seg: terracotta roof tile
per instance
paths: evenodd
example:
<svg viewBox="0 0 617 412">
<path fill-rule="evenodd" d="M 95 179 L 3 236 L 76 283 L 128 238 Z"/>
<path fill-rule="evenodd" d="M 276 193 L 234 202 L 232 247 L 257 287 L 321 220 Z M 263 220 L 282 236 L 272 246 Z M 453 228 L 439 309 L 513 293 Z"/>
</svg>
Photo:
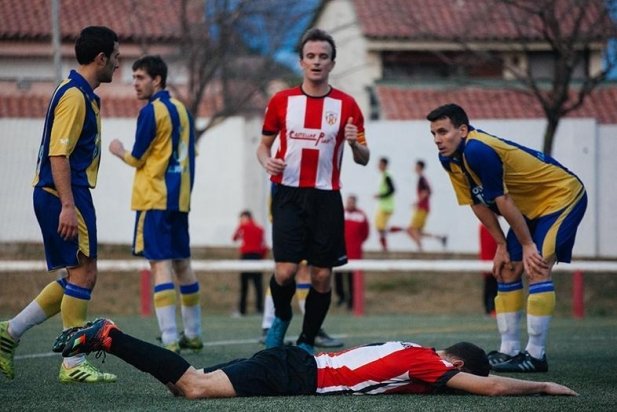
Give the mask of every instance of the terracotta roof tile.
<svg viewBox="0 0 617 412">
<path fill-rule="evenodd" d="M 71 39 L 76 37 L 82 28 L 89 25 L 105 25 L 112 28 L 122 40 L 146 38 L 160 42 L 178 40 L 177 29 L 179 24 L 171 24 L 179 21 L 179 1 L 173 0 L 114 0 L 110 1 L 60 0 L 60 21 L 62 37 Z M 38 40 L 50 37 L 51 29 L 51 0 L 0 0 L 0 39 Z M 196 20 L 203 16 L 203 1 L 192 1 L 189 15 Z"/>
<path fill-rule="evenodd" d="M 453 39 L 463 34 L 469 38 L 488 40 L 512 40 L 524 36 L 529 39 L 541 39 L 541 33 L 534 29 L 534 21 L 525 16 L 511 17 L 513 12 L 516 16 L 517 10 L 511 8 L 507 9 L 503 1 L 491 0 L 353 0 L 359 23 L 365 37 L 376 39 L 414 40 L 433 39 Z M 600 9 L 593 6 L 599 0 L 590 0 L 587 4 L 587 20 L 591 25 L 597 22 Z M 563 19 L 572 18 L 572 13 L 564 8 Z M 566 0 L 558 0 L 563 8 L 571 6 Z M 516 24 L 517 18 L 526 24 Z"/>
<path fill-rule="evenodd" d="M 518 119 L 545 118 L 544 114 L 537 100 L 532 96 L 511 90 L 470 87 L 443 90 L 431 89 L 419 89 L 379 85 L 376 90 L 383 118 L 387 120 L 411 120 L 424 119 L 431 110 L 446 103 L 456 103 L 465 108 L 471 118 L 498 119 Z M 601 124 L 617 124 L 617 85 L 608 85 L 596 89 L 585 101 L 582 107 L 570 113 L 566 117 L 584 117 L 595 118 Z"/>
</svg>

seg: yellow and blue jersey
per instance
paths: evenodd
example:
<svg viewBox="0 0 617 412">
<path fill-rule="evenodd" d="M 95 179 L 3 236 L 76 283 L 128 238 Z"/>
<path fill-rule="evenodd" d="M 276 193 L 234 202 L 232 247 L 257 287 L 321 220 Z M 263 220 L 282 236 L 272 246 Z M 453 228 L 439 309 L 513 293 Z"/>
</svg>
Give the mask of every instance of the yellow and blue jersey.
<svg viewBox="0 0 617 412">
<path fill-rule="evenodd" d="M 190 208 L 190 199 L 194 178 L 195 156 L 195 138 L 192 118 L 182 103 L 175 99 L 171 98 L 168 91 L 163 90 L 154 94 L 149 101 L 140 111 L 137 123 L 136 137 L 132 151 L 124 156 L 125 162 L 136 168 L 133 189 L 131 206 L 133 210 L 167 210 L 188 212 Z"/>
<path fill-rule="evenodd" d="M 451 157 L 440 156 L 440 161 L 450 177 L 459 205 L 483 204 L 498 212 L 495 203 L 496 198 L 508 193 L 523 215 L 529 219 L 534 219 L 560 210 L 576 201 L 584 190 L 584 186 L 578 177 L 551 157 L 540 152 L 521 145 L 489 134 L 470 126 L 468 135 L 455 155 Z"/>
<path fill-rule="evenodd" d="M 100 160 L 100 148 L 101 144 L 100 131 L 100 100 L 86 80 L 77 72 L 72 70 L 67 79 L 61 82 L 54 92 L 47 111 L 42 139 L 39 151 L 35 176 L 33 182 L 33 186 L 55 189 L 49 157 L 54 156 L 64 156 L 69 159 L 72 185 L 94 188 L 96 184 Z"/>
</svg>

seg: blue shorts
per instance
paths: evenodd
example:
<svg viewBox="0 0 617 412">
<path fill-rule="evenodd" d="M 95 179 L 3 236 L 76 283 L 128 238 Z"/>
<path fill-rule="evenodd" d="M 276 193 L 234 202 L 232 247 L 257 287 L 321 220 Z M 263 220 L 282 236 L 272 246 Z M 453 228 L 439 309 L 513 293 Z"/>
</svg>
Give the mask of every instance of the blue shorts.
<svg viewBox="0 0 617 412">
<path fill-rule="evenodd" d="M 78 238 L 65 241 L 58 233 L 59 217 L 61 210 L 61 201 L 54 190 L 38 187 L 34 187 L 33 198 L 34 210 L 42 233 L 47 265 L 49 271 L 61 268 L 71 268 L 79 265 L 78 256 L 79 252 L 88 257 L 93 259 L 97 258 L 97 242 L 96 215 L 89 187 L 81 187 L 73 186 L 72 190 L 78 219 Z"/>
<path fill-rule="evenodd" d="M 541 255 L 547 260 L 554 260 L 558 262 L 570 263 L 577 229 L 584 215 L 587 205 L 587 196 L 584 190 L 579 196 L 576 201 L 562 209 L 554 213 L 531 220 L 527 219 L 527 224 L 534 242 L 539 250 Z M 522 261 L 522 246 L 511 229 L 509 229 L 507 237 L 508 252 L 512 261 Z"/>
<path fill-rule="evenodd" d="M 137 256 L 142 256 L 149 260 L 154 260 L 185 259 L 190 257 L 190 242 L 188 226 L 188 213 L 186 212 L 159 210 L 148 210 L 146 211 L 137 211 L 136 216 L 134 232 L 133 249 L 133 254 Z"/>
</svg>

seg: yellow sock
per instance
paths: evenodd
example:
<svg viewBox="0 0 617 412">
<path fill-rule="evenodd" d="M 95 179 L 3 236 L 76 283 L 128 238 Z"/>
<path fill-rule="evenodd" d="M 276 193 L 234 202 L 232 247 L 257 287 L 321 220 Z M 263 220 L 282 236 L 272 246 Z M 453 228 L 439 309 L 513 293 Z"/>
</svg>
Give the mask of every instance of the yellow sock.
<svg viewBox="0 0 617 412">
<path fill-rule="evenodd" d="M 91 295 L 91 289 L 84 288 L 73 284 L 69 282 L 66 286 L 61 304 L 61 309 L 63 325 L 65 329 L 78 326 L 83 326 L 86 322 L 87 318 L 88 306 Z"/>
<path fill-rule="evenodd" d="M 309 283 L 297 283 L 296 285 L 296 289 L 295 296 L 297 300 L 301 313 L 303 313 L 304 315 L 305 310 L 305 306 L 306 298 L 309 292 L 311 285 L 310 281 Z"/>
<path fill-rule="evenodd" d="M 39 294 L 35 299 L 35 300 L 41 308 L 48 318 L 53 316 L 60 312 L 61 308 L 61 304 L 64 294 L 64 288 L 62 282 L 66 285 L 66 281 L 63 278 L 62 280 L 54 281 L 48 284 Z"/>
<path fill-rule="evenodd" d="M 527 320 L 528 342 L 526 350 L 532 357 L 540 359 L 544 356 L 549 327 L 556 304 L 556 298 L 553 284 L 551 280 L 530 285 L 529 290 L 529 295 L 527 301 Z"/>
<path fill-rule="evenodd" d="M 498 329 L 501 337 L 501 341 L 500 352 L 512 355 L 517 354 L 520 350 L 520 322 L 524 305 L 524 301 L 523 286 L 521 281 L 509 283 L 498 283 L 498 293 L 495 299 L 495 306 Z"/>
<path fill-rule="evenodd" d="M 180 285 L 181 301 L 181 311 L 185 335 L 189 338 L 193 338 L 201 336 L 201 310 L 200 303 L 199 282 L 188 285 Z"/>
<path fill-rule="evenodd" d="M 162 343 L 167 345 L 178 341 L 178 334 L 176 324 L 176 292 L 174 284 L 170 282 L 155 285 L 154 290 L 154 302 L 155 310 L 161 334 Z"/>
</svg>

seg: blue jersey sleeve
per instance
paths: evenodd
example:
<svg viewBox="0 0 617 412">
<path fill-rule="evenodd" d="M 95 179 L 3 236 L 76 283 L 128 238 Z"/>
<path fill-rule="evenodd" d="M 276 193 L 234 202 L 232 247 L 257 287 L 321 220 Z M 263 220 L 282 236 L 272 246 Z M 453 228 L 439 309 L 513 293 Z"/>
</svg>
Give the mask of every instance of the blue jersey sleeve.
<svg viewBox="0 0 617 412">
<path fill-rule="evenodd" d="M 506 190 L 504 184 L 504 170 L 502 160 L 492 147 L 486 144 L 477 140 L 472 140 L 467 143 L 465 150 L 465 158 L 469 166 L 473 172 L 480 180 L 482 187 L 482 194 L 484 201 L 490 204 L 494 203 L 496 198 L 505 194 Z"/>
<path fill-rule="evenodd" d="M 148 150 L 156 135 L 156 122 L 153 104 L 148 104 L 140 110 L 137 122 L 136 137 L 132 152 L 132 156 L 137 159 L 141 159 Z"/>
</svg>

